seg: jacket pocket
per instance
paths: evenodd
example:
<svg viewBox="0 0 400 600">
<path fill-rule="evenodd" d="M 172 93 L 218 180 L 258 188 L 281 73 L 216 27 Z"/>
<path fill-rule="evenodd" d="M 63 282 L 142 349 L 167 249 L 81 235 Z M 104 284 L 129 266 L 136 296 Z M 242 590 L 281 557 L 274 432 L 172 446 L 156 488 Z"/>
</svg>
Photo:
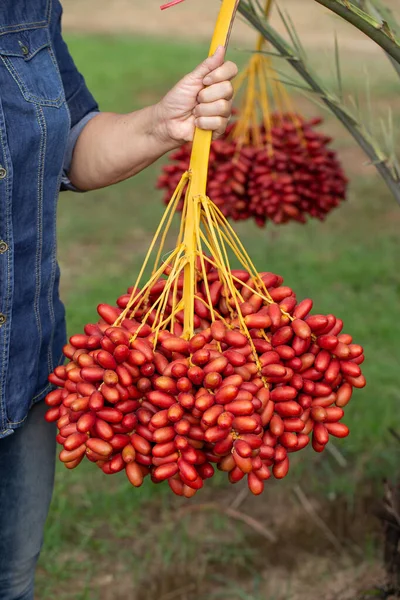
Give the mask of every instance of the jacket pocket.
<svg viewBox="0 0 400 600">
<path fill-rule="evenodd" d="M 0 35 L 0 59 L 17 84 L 25 100 L 41 105 L 58 107 L 62 105 L 65 100 L 64 89 L 56 60 L 51 45 L 47 28 L 32 29 Z"/>
</svg>

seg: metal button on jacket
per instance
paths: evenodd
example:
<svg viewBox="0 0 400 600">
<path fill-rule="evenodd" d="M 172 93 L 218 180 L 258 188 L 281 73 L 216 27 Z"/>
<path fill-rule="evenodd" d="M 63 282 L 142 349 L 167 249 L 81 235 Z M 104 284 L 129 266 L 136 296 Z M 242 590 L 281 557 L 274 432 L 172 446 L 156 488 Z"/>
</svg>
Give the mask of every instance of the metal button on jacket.
<svg viewBox="0 0 400 600">
<path fill-rule="evenodd" d="M 0 326 L 4 325 L 6 321 L 7 320 L 5 315 L 2 313 L 0 313 Z"/>
<path fill-rule="evenodd" d="M 6 177 L 7 173 L 6 169 L 5 169 L 2 167 L 0 167 L 0 179 L 4 179 Z"/>
<path fill-rule="evenodd" d="M 1 254 L 5 253 L 8 249 L 8 247 L 7 243 L 2 240 L 0 240 L 0 254 Z"/>
<path fill-rule="evenodd" d="M 24 56 L 27 56 L 29 53 L 29 48 L 27 46 L 23 45 L 21 46 L 21 50 Z"/>
</svg>

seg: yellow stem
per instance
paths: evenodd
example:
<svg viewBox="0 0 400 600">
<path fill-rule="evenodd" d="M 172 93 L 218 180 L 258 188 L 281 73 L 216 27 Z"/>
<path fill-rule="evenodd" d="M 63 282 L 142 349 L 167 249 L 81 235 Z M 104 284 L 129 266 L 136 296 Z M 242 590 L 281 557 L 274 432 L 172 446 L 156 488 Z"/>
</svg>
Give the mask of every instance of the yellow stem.
<svg viewBox="0 0 400 600">
<path fill-rule="evenodd" d="M 239 321 L 241 330 L 246 336 L 252 349 L 252 354 L 261 376 L 262 367 L 260 362 L 253 342 L 243 316 L 240 310 L 239 294 L 234 284 L 233 278 L 227 253 L 222 237 L 222 232 L 218 225 L 218 222 L 213 214 L 214 205 L 206 198 L 204 204 L 205 211 L 208 218 L 208 223 L 212 232 L 215 233 L 216 242 L 220 253 L 221 262 L 224 267 L 223 273 L 225 281 L 225 284 L 231 296 L 226 295 L 228 309 L 231 311 L 231 317 L 233 312 L 229 300 L 233 299 L 235 305 L 237 317 Z M 218 246 L 218 236 L 220 238 L 220 242 Z M 264 385 L 266 385 L 266 381 L 263 379 Z"/>
<path fill-rule="evenodd" d="M 172 301 L 172 306 L 175 307 L 176 305 L 178 286 L 178 276 L 175 280 L 174 285 Z M 172 334 L 173 330 L 175 322 L 175 313 L 176 312 L 172 311 L 171 318 L 171 325 L 170 329 Z"/>
<path fill-rule="evenodd" d="M 196 281 L 196 237 L 195 228 L 199 223 L 200 204 L 198 200 L 199 196 L 205 196 L 211 143 L 212 139 L 212 132 L 195 129 L 190 165 L 191 179 L 187 199 L 187 209 L 185 223 L 184 243 L 186 247 L 187 264 L 184 269 L 184 287 L 183 296 L 185 308 L 184 327 L 183 338 L 190 338 L 194 332 L 193 324 L 194 320 L 194 292 Z M 209 55 L 213 55 L 219 46 L 227 46 L 239 0 L 223 0 L 212 39 Z"/>
<path fill-rule="evenodd" d="M 152 275 L 150 279 L 143 288 L 143 289 L 137 292 L 135 290 L 139 289 L 138 287 L 141 280 L 141 276 L 138 277 L 136 283 L 133 287 L 133 291 L 127 306 L 120 316 L 119 316 L 114 325 L 117 325 L 121 323 L 127 315 L 130 310 L 135 304 L 137 300 L 141 299 L 139 305 L 135 308 L 138 309 L 146 296 L 145 292 L 150 290 L 163 273 L 165 266 L 161 265 L 159 269 Z M 170 258 L 175 257 L 179 252 L 181 248 L 176 248 L 172 254 Z M 135 309 L 131 316 L 132 319 L 135 315 Z"/>
<path fill-rule="evenodd" d="M 175 261 L 170 275 L 167 280 L 161 296 L 163 300 L 160 302 L 156 312 L 154 323 L 155 328 L 160 321 L 163 316 L 168 303 L 168 300 L 171 288 L 174 283 L 178 281 L 179 273 L 179 258 L 183 257 L 177 257 Z M 153 305 L 152 309 L 156 307 Z M 183 263 L 181 269 L 181 271 L 183 267 Z"/>
<path fill-rule="evenodd" d="M 168 278 L 167 283 L 163 291 L 154 303 L 148 310 L 144 317 L 141 318 L 142 326 L 146 323 L 152 311 L 156 309 L 156 307 L 167 303 L 170 286 L 171 286 L 174 279 L 174 274 L 173 276 Z M 137 335 L 137 331 L 133 337 L 133 338 L 134 339 Z M 153 329 L 157 330 L 157 327 L 153 327 Z M 176 262 L 174 267 L 176 270 Z M 169 285 L 169 287 L 167 290 L 167 285 Z"/>
<path fill-rule="evenodd" d="M 196 234 L 196 241 L 199 252 L 200 261 L 203 275 L 203 280 L 205 288 L 208 305 L 207 305 L 210 311 L 211 319 L 214 322 L 213 308 L 209 286 L 205 264 L 205 259 L 204 254 L 202 250 L 200 235 L 200 229 L 197 229 Z"/>
<path fill-rule="evenodd" d="M 185 262 L 184 257 L 183 255 L 176 259 L 175 263 L 161 296 L 151 308 L 153 311 L 158 301 L 159 303 L 153 327 L 156 334 L 154 342 L 156 343 L 159 331 L 170 319 L 173 320 L 176 313 L 180 310 L 179 306 L 180 302 L 176 307 L 176 289 L 179 276 L 184 267 Z M 169 296 L 173 285 L 174 285 L 173 298 L 174 296 L 172 314 L 162 321 L 168 302 Z"/>
<path fill-rule="evenodd" d="M 216 316 L 218 320 L 222 321 L 224 324 L 228 329 L 232 329 L 232 325 L 226 321 L 224 317 L 214 308 L 212 307 L 211 313 L 212 317 L 212 321 L 214 321 Z M 198 297 L 199 301 L 205 306 L 209 309 L 209 306 L 205 300 L 203 299 Z"/>
<path fill-rule="evenodd" d="M 157 263 L 155 263 L 152 273 L 152 277 L 143 290 L 138 293 L 134 292 L 138 288 L 158 239 L 163 231 L 162 238 L 160 247 L 158 251 L 158 259 L 161 254 L 164 243 L 174 215 L 181 197 L 182 193 L 188 179 L 188 173 L 184 173 L 163 215 L 149 248 L 133 289 L 130 299 L 126 308 L 113 325 L 120 324 L 136 301 L 142 295 L 142 301 L 146 300 L 143 294 L 145 289 L 149 289 L 162 273 L 164 267 L 160 267 L 157 271 Z M 173 256 L 176 252 L 174 250 Z"/>
<path fill-rule="evenodd" d="M 181 199 L 183 191 L 187 183 L 190 179 L 188 172 L 185 172 L 182 177 L 175 193 L 176 197 L 171 200 L 172 208 L 161 239 L 160 245 L 154 264 L 153 273 L 158 267 L 159 263 L 168 233 L 174 216 L 178 205 Z M 180 242 L 178 237 L 178 239 L 178 245 Z"/>
<path fill-rule="evenodd" d="M 264 12 L 264 16 L 268 19 L 272 8 L 273 0 L 266 0 L 266 3 Z M 265 38 L 260 34 L 258 38 L 256 49 L 258 52 L 261 51 L 265 42 Z"/>
<path fill-rule="evenodd" d="M 271 113 L 269 104 L 268 87 L 268 82 L 265 71 L 265 60 L 261 60 L 259 64 L 259 82 L 261 101 L 261 109 L 263 117 L 264 126 L 266 130 L 266 135 L 268 145 L 271 143 Z"/>
<path fill-rule="evenodd" d="M 236 124 L 233 134 L 233 138 L 238 141 L 239 147 L 247 144 L 250 142 L 249 135 L 250 130 L 253 120 L 253 115 L 255 108 L 255 78 L 256 64 L 258 59 L 257 55 L 253 55 L 250 60 L 246 70 L 247 78 L 247 84 L 242 102 L 241 115 Z"/>
</svg>

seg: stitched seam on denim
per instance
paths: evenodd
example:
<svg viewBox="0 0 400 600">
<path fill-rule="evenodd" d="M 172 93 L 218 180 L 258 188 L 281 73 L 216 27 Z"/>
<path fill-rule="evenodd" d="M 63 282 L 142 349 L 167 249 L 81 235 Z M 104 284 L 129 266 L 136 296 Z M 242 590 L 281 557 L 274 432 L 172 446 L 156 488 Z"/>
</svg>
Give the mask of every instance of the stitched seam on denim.
<svg viewBox="0 0 400 600">
<path fill-rule="evenodd" d="M 31 30 L 44 28 L 48 26 L 48 21 L 39 21 L 35 22 L 25 23 L 19 24 L 15 24 L 7 26 L 0 26 L 0 37 L 7 34 L 12 33 L 19 33 L 26 30 L 26 31 Z"/>
<path fill-rule="evenodd" d="M 48 383 L 46 386 L 33 397 L 29 406 L 29 410 L 30 410 L 37 400 L 49 389 L 55 388 L 56 387 L 53 383 Z M 59 366 L 63 364 L 65 360 L 65 356 L 64 356 L 63 352 L 62 352 L 60 357 L 57 362 L 57 366 Z M 54 370 L 52 369 L 51 373 Z"/>
<path fill-rule="evenodd" d="M 1 420 L 3 427 L 7 420 L 7 413 L 4 392 L 6 388 L 6 381 L 8 369 L 10 336 L 12 316 L 10 309 L 12 309 L 13 287 L 13 261 L 12 252 L 7 252 L 7 296 L 5 299 L 5 305 L 9 314 L 8 321 L 3 325 L 4 343 L 2 354 L 2 369 L 0 381 L 0 400 Z M 11 247 L 13 241 L 12 228 L 12 205 L 11 200 L 12 188 L 12 165 L 5 139 L 6 135 L 4 116 L 0 99 L 0 112 L 2 117 L 0 125 L 0 141 L 8 175 L 3 182 L 5 186 L 6 204 L 6 225 L 8 239 Z"/>
<path fill-rule="evenodd" d="M 41 137 L 40 141 L 39 158 L 37 182 L 37 240 L 35 264 L 35 272 L 36 286 L 34 302 L 34 311 L 39 338 L 39 356 L 41 351 L 42 339 L 42 329 L 40 315 L 41 274 L 41 266 L 43 243 L 43 189 L 44 169 L 47 135 L 46 125 L 42 108 L 38 105 L 36 108 L 37 120 L 40 130 Z"/>
<path fill-rule="evenodd" d="M 15 24 L 8 26 L 0 27 L 0 36 L 11 32 L 18 32 L 22 30 L 43 28 L 49 25 L 51 16 L 52 0 L 47 0 L 46 13 L 46 21 L 40 20 L 42 21 L 31 22 L 25 23 Z M 16 27 L 16 30 L 9 30 L 8 27 Z"/>
<path fill-rule="evenodd" d="M 48 0 L 47 3 L 46 14 L 47 12 L 47 23 L 49 26 L 51 17 L 52 11 L 52 0 Z"/>
<path fill-rule="evenodd" d="M 57 210 L 57 203 L 63 170 L 61 169 L 57 182 L 56 192 L 57 196 L 55 200 L 55 203 L 53 229 L 54 233 L 53 242 L 52 273 L 49 289 L 48 300 L 49 309 L 51 317 L 52 329 L 48 353 L 48 368 L 51 373 L 53 370 L 53 351 L 52 347 L 54 341 L 55 325 L 54 302 L 53 298 L 55 277 L 57 265 L 57 236 L 56 232 Z M 65 108 L 68 116 L 69 128 L 70 129 L 71 122 L 70 115 L 67 103 L 65 101 Z"/>
<path fill-rule="evenodd" d="M 54 100 L 50 100 L 36 96 L 28 91 L 19 73 L 14 66 L 9 58 L 9 57 L 0 54 L 0 58 L 3 62 L 9 72 L 17 84 L 24 98 L 28 101 L 32 103 L 39 104 L 46 106 L 52 106 L 58 108 L 60 107 L 64 100 L 64 91 L 62 85 L 60 87 L 60 93 L 58 97 Z M 51 48 L 49 48 L 50 59 L 54 62 Z"/>
<path fill-rule="evenodd" d="M 29 406 L 28 412 L 32 408 L 35 403 L 35 401 L 45 394 L 47 395 L 47 391 L 54 387 L 51 383 L 48 383 L 39 393 L 35 395 L 35 396 L 32 400 Z M 22 420 L 15 422 L 9 422 L 8 425 L 10 427 L 18 425 L 22 423 L 26 420 L 28 414 L 27 412 L 27 414 Z M 0 432 L 0 433 L 4 433 L 5 432 Z"/>
<path fill-rule="evenodd" d="M 29 59 L 22 55 L 22 53 L 18 53 L 15 51 L 9 52 L 11 51 L 7 51 L 0 47 L 0 53 L 4 56 L 10 56 L 14 57 L 19 58 L 25 62 L 25 63 L 29 63 L 32 58 L 34 58 L 37 53 L 44 48 L 48 47 L 49 46 L 49 42 L 47 40 L 46 42 L 39 45 L 30 45 L 30 54 Z"/>
<path fill-rule="evenodd" d="M 49 342 L 47 364 L 48 362 L 48 368 L 50 372 L 53 371 L 53 347 L 55 328 L 54 298 L 53 300 L 55 278 L 57 262 L 56 257 L 56 251 L 57 249 L 55 235 L 53 241 L 53 247 L 54 247 L 52 259 L 52 269 L 51 276 L 49 284 L 48 297 L 48 305 L 50 316 L 51 329 L 51 333 Z M 53 226 L 55 231 L 55 225 L 56 217 L 55 217 Z M 54 211 L 56 215 L 56 206 Z"/>
<path fill-rule="evenodd" d="M 30 411 L 33 406 L 42 396 L 47 395 L 47 391 L 55 387 L 52 383 L 48 383 L 45 387 L 34 396 L 31 401 L 29 407 Z M 0 431 L 0 435 L 4 434 L 11 427 L 19 425 L 25 421 L 28 415 L 28 413 L 23 419 L 17 422 L 12 422 L 8 423 L 8 427 L 2 431 Z M 60 365 L 64 362 L 65 358 L 62 352 L 57 364 Z"/>
<path fill-rule="evenodd" d="M 0 431 L 0 436 L 4 434 L 8 431 L 13 427 L 20 425 L 27 419 L 29 412 L 34 405 L 43 397 L 47 394 L 48 390 L 55 387 L 53 384 L 49 383 L 39 392 L 32 398 L 29 408 L 28 412 L 25 417 L 21 420 L 17 422 L 12 422 L 8 423 L 7 428 Z M 62 353 L 58 363 L 59 365 L 63 363 L 65 358 Z"/>
<path fill-rule="evenodd" d="M 48 384 L 32 399 L 29 410 L 32 408 L 35 403 L 40 397 L 46 394 L 47 396 L 47 391 L 49 390 L 53 387 L 52 384 Z M 21 420 L 17 422 L 9 422 L 8 425 L 7 429 L 4 430 L 0 432 L 0 435 L 4 434 L 7 430 L 15 426 L 17 426 L 21 424 L 25 421 L 28 416 L 28 412 L 25 417 Z"/>
<path fill-rule="evenodd" d="M 8 344 L 7 343 L 6 334 L 4 334 L 4 344 L 2 350 L 2 357 L 0 385 L 0 400 L 1 422 L 2 426 L 4 426 L 6 422 L 7 418 L 5 402 L 4 394 L 5 384 L 4 386 L 5 378 L 5 371 L 7 348 Z M 4 143 L 2 132 L 0 127 L 0 142 L 2 147 L 3 155 L 5 150 Z M 8 273 L 10 265 L 9 263 L 9 259 L 7 256 L 7 283 L 9 279 Z M 7 207 L 7 186 L 6 188 L 6 198 L 5 203 Z M 3 116 L 2 109 L 1 111 L 2 115 Z"/>
<path fill-rule="evenodd" d="M 57 213 L 55 208 L 54 219 L 54 251 L 52 265 L 52 273 L 51 282 L 52 284 L 49 288 L 49 293 L 48 300 L 51 313 L 51 320 L 53 324 L 48 355 L 48 360 L 49 372 L 53 371 L 52 347 L 54 339 L 54 333 L 55 319 L 53 297 L 52 299 L 57 263 L 57 242 L 56 227 Z M 63 85 L 60 71 L 59 70 L 59 66 L 54 54 L 52 45 L 50 39 L 50 55 L 53 61 L 62 88 L 63 90 Z M 64 100 L 69 122 L 69 131 L 71 128 L 71 118 L 69 108 L 65 98 L 65 92 L 64 95 Z M 61 168 L 57 183 L 56 193 L 58 197 L 63 171 Z M 49 0 L 49 4 L 51 5 L 52 0 Z"/>
<path fill-rule="evenodd" d="M 62 103 L 62 102 L 66 101 L 64 86 L 59 68 L 59 66 L 56 58 L 54 52 L 49 33 L 48 31 L 49 47 L 49 53 L 55 69 L 57 73 L 60 85 L 61 92 L 58 100 L 58 103 L 61 99 L 61 102 L 60 107 Z"/>
</svg>

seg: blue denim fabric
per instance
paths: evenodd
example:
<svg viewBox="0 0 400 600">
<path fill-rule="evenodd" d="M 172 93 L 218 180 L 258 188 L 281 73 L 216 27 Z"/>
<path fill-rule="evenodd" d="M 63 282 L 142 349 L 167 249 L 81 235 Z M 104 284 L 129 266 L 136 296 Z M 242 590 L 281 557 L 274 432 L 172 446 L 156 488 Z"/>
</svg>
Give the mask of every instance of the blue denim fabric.
<svg viewBox="0 0 400 600">
<path fill-rule="evenodd" d="M 32 408 L 24 426 L 12 435 L 0 441 L 0 600 L 34 600 L 34 579 L 36 563 L 41 549 L 44 528 L 53 488 L 56 445 L 56 424 L 48 424 L 44 418 L 46 407 L 43 401 Z"/>
<path fill-rule="evenodd" d="M 99 114 L 98 110 L 89 113 L 84 117 L 70 130 L 66 152 L 64 157 L 63 174 L 61 180 L 61 190 L 68 190 L 82 193 L 83 192 L 71 184 L 68 174 L 71 165 L 74 148 L 80 134 L 87 123 L 93 118 Z"/>
<path fill-rule="evenodd" d="M 86 116 L 98 110 L 97 105 L 76 68 L 61 35 L 61 6 L 58 0 L 1 0 L 0 5 L 0 438 L 8 436 L 26 420 L 29 408 L 49 392 L 48 375 L 61 359 L 62 347 L 66 340 L 64 308 L 59 298 L 58 288 L 60 275 L 56 257 L 56 208 L 70 135 L 72 130 L 76 133 Z"/>
</svg>

